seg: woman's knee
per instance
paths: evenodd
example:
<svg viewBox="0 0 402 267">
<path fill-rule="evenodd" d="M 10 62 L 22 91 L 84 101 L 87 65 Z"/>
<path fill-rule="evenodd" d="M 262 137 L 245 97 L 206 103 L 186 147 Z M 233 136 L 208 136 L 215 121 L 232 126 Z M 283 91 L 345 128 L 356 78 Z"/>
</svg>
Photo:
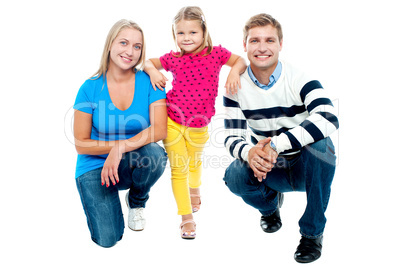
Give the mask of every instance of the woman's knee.
<svg viewBox="0 0 402 267">
<path fill-rule="evenodd" d="M 157 158 L 161 158 L 165 160 L 166 162 L 167 156 L 167 155 L 165 151 L 161 146 L 156 143 L 150 143 L 146 145 L 134 151 L 132 151 L 138 153 L 140 157 Z"/>
<path fill-rule="evenodd" d="M 130 161 L 130 165 L 133 167 L 148 167 L 152 166 L 152 169 L 157 172 L 162 174 L 166 166 L 167 160 L 167 155 L 164 149 L 156 143 L 150 143 L 136 150 L 129 153 Z"/>
<path fill-rule="evenodd" d="M 122 239 L 122 235 L 118 238 L 117 239 L 115 235 L 107 235 L 104 234 L 100 237 L 96 237 L 92 236 L 91 238 L 93 242 L 100 246 L 104 248 L 110 248 L 116 245 L 118 241 L 119 241 Z"/>
<path fill-rule="evenodd" d="M 102 206 L 108 211 L 104 212 L 94 212 L 94 214 L 87 214 L 88 226 L 91 233 L 91 237 L 94 242 L 100 246 L 105 248 L 112 247 L 119 241 L 122 239 L 124 231 L 124 220 L 120 205 L 120 207 L 108 208 L 106 204 L 98 203 Z"/>
<path fill-rule="evenodd" d="M 96 169 L 81 176 L 76 179 L 77 188 L 81 199 L 82 204 L 87 220 L 87 224 L 93 241 L 100 246 L 105 247 L 112 247 L 122 238 L 124 230 L 124 220 L 117 187 L 112 186 L 108 188 L 100 184 L 100 173 L 101 169 Z"/>
</svg>

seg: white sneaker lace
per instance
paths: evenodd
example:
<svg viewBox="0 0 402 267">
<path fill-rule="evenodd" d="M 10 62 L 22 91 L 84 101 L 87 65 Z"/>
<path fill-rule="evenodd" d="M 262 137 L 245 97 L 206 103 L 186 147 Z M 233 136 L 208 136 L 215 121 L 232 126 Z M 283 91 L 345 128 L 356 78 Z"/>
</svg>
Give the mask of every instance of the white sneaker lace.
<svg viewBox="0 0 402 267">
<path fill-rule="evenodd" d="M 134 211 L 134 219 L 135 221 L 142 220 L 144 219 L 144 215 L 143 212 L 144 208 L 135 208 Z"/>
</svg>

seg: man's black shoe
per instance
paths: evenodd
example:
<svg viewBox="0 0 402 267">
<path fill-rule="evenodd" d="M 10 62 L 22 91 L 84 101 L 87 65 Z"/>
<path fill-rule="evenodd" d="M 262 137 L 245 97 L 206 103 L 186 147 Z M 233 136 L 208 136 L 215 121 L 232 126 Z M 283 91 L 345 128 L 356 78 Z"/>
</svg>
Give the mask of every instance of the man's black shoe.
<svg viewBox="0 0 402 267">
<path fill-rule="evenodd" d="M 300 243 L 294 255 L 295 260 L 300 263 L 308 263 L 312 262 L 316 260 L 321 257 L 322 243 L 323 238 L 322 236 L 315 239 L 309 239 L 305 237 L 301 237 Z"/>
<path fill-rule="evenodd" d="M 273 233 L 277 231 L 281 228 L 282 224 L 280 216 L 279 207 L 272 215 L 268 216 L 262 216 L 260 221 L 260 225 L 263 231 L 269 233 Z"/>
<path fill-rule="evenodd" d="M 278 208 L 281 208 L 283 204 L 284 200 L 284 194 L 279 192 L 278 193 Z"/>
</svg>

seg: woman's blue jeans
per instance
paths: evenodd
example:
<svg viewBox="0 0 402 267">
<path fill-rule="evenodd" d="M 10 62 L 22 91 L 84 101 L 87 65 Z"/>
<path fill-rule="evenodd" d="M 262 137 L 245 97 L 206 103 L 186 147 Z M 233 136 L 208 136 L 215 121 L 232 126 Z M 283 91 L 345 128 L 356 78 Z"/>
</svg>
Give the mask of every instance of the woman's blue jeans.
<svg viewBox="0 0 402 267">
<path fill-rule="evenodd" d="M 278 192 L 305 191 L 307 195 L 307 203 L 305 211 L 299 222 L 300 231 L 302 235 L 308 238 L 316 238 L 323 234 L 326 222 L 325 212 L 329 201 L 331 186 L 335 171 L 336 159 L 333 143 L 329 137 L 304 147 L 303 147 L 300 153 L 292 158 L 278 157 L 277 162 L 271 172 L 267 174 L 266 179 L 261 182 L 258 181 L 248 163 L 236 159 L 226 170 L 224 180 L 229 189 L 236 195 L 241 197 L 246 203 L 259 210 L 261 214 L 267 216 L 273 214 L 276 210 L 278 206 Z"/>
<path fill-rule="evenodd" d="M 134 151 L 123 154 L 118 170 L 119 182 L 114 187 L 112 184 L 108 187 L 101 185 L 101 175 L 102 167 L 88 172 L 75 179 L 87 219 L 87 223 L 90 231 L 92 240 L 99 245 L 103 247 L 112 247 L 122 238 L 124 230 L 124 221 L 118 191 L 129 189 L 129 204 L 131 208 L 144 207 L 149 197 L 149 191 L 163 173 L 166 165 L 167 158 L 165 150 L 156 143 L 151 143 Z"/>
</svg>

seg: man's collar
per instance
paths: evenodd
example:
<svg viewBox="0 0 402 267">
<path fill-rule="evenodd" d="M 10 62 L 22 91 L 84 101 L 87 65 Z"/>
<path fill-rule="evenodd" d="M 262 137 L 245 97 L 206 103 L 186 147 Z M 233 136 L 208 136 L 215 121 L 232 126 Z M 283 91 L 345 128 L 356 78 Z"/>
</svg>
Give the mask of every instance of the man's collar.
<svg viewBox="0 0 402 267">
<path fill-rule="evenodd" d="M 278 63 L 274 71 L 270 77 L 269 80 L 269 84 L 267 85 L 261 84 L 255 76 L 251 69 L 250 64 L 247 69 L 249 75 L 251 79 L 256 85 L 262 89 L 267 90 L 273 86 L 278 80 L 281 74 L 282 70 L 282 64 L 279 60 Z"/>
</svg>

